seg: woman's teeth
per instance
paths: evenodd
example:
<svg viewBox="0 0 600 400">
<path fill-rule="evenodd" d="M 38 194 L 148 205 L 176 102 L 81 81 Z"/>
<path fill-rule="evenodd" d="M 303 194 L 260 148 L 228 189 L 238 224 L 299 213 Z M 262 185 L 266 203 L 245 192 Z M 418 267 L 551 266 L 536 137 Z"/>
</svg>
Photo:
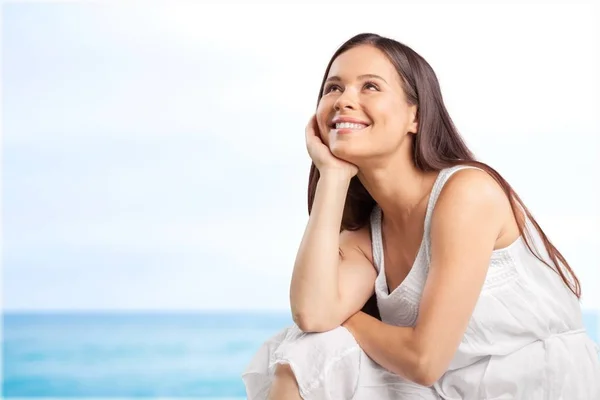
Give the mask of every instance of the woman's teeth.
<svg viewBox="0 0 600 400">
<path fill-rule="evenodd" d="M 367 127 L 367 125 L 355 123 L 349 123 L 345 122 L 343 123 L 336 123 L 335 126 L 336 129 L 363 129 Z"/>
</svg>

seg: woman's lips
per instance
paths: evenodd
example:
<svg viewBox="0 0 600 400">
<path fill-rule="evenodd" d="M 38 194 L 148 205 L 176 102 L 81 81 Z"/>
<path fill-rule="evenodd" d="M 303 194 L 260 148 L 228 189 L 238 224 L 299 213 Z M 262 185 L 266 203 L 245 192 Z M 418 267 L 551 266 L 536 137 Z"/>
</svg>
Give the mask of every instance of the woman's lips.
<svg viewBox="0 0 600 400">
<path fill-rule="evenodd" d="M 359 129 L 355 128 L 341 128 L 339 129 L 333 128 L 330 130 L 338 134 L 345 134 L 363 131 L 364 130 L 370 127 L 370 125 L 368 125 L 363 128 Z"/>
</svg>

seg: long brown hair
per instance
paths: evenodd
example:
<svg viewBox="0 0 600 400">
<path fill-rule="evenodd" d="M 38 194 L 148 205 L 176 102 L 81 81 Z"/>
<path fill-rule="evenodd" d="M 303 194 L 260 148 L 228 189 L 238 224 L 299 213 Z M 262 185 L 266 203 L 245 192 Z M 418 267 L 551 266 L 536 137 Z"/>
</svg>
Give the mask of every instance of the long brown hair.
<svg viewBox="0 0 600 400">
<path fill-rule="evenodd" d="M 417 168 L 423 171 L 437 171 L 460 164 L 474 165 L 486 171 L 500 184 L 508 198 L 519 227 L 519 231 L 530 251 L 541 261 L 560 275 L 561 279 L 579 299 L 581 295 L 580 282 L 563 256 L 550 241 L 523 202 L 505 179 L 495 170 L 486 164 L 477 161 L 459 134 L 450 117 L 444 104 L 439 83 L 433 70 L 427 61 L 409 47 L 395 40 L 371 33 L 363 33 L 355 36 L 344 43 L 333 55 L 326 69 L 318 96 L 317 107 L 323 95 L 324 85 L 333 62 L 341 54 L 350 49 L 360 45 L 370 45 L 382 51 L 395 67 L 403 83 L 403 89 L 409 103 L 417 106 L 418 130 L 413 145 L 414 162 Z M 340 230 L 357 230 L 369 223 L 369 218 L 375 204 L 374 200 L 356 176 L 350 182 L 345 204 Z M 525 224 L 525 220 L 518 208 L 524 212 L 539 234 L 554 266 L 549 265 L 532 247 Z M 320 174 L 313 163 L 310 169 L 308 189 L 308 210 L 310 215 Z M 374 316 L 379 317 L 374 295 L 362 310 Z"/>
</svg>

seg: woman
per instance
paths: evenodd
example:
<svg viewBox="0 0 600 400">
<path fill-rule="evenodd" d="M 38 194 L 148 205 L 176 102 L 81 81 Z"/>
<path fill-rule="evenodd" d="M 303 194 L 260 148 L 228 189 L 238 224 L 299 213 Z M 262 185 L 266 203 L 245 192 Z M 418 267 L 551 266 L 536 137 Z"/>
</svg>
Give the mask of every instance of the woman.
<svg viewBox="0 0 600 400">
<path fill-rule="evenodd" d="M 579 302 L 581 285 L 565 259 L 549 240 L 509 184 L 493 168 L 476 161 L 456 130 L 445 108 L 436 75 L 426 61 L 406 45 L 374 34 L 361 34 L 350 39 L 331 57 L 320 92 L 317 110 L 306 129 L 307 148 L 312 160 L 309 187 L 309 221 L 296 258 L 290 290 L 291 308 L 295 324 L 270 339 L 261 347 L 243 375 L 249 399 L 528 399 L 600 399 L 600 365 L 597 347 L 585 333 Z"/>
</svg>

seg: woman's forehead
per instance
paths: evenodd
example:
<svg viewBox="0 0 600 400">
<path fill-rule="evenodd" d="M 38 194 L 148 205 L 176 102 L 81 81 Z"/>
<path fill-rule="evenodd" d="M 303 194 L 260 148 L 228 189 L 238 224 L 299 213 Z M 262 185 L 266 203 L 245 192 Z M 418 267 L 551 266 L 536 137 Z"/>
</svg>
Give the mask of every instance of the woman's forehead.
<svg viewBox="0 0 600 400">
<path fill-rule="evenodd" d="M 397 80 L 397 72 L 392 64 L 386 56 L 379 50 L 371 46 L 359 46 L 346 51 L 339 55 L 332 64 L 328 74 L 328 80 L 332 77 L 337 77 L 342 80 L 347 81 L 368 77 L 378 76 L 384 79 L 388 84 L 393 80 Z"/>
</svg>

